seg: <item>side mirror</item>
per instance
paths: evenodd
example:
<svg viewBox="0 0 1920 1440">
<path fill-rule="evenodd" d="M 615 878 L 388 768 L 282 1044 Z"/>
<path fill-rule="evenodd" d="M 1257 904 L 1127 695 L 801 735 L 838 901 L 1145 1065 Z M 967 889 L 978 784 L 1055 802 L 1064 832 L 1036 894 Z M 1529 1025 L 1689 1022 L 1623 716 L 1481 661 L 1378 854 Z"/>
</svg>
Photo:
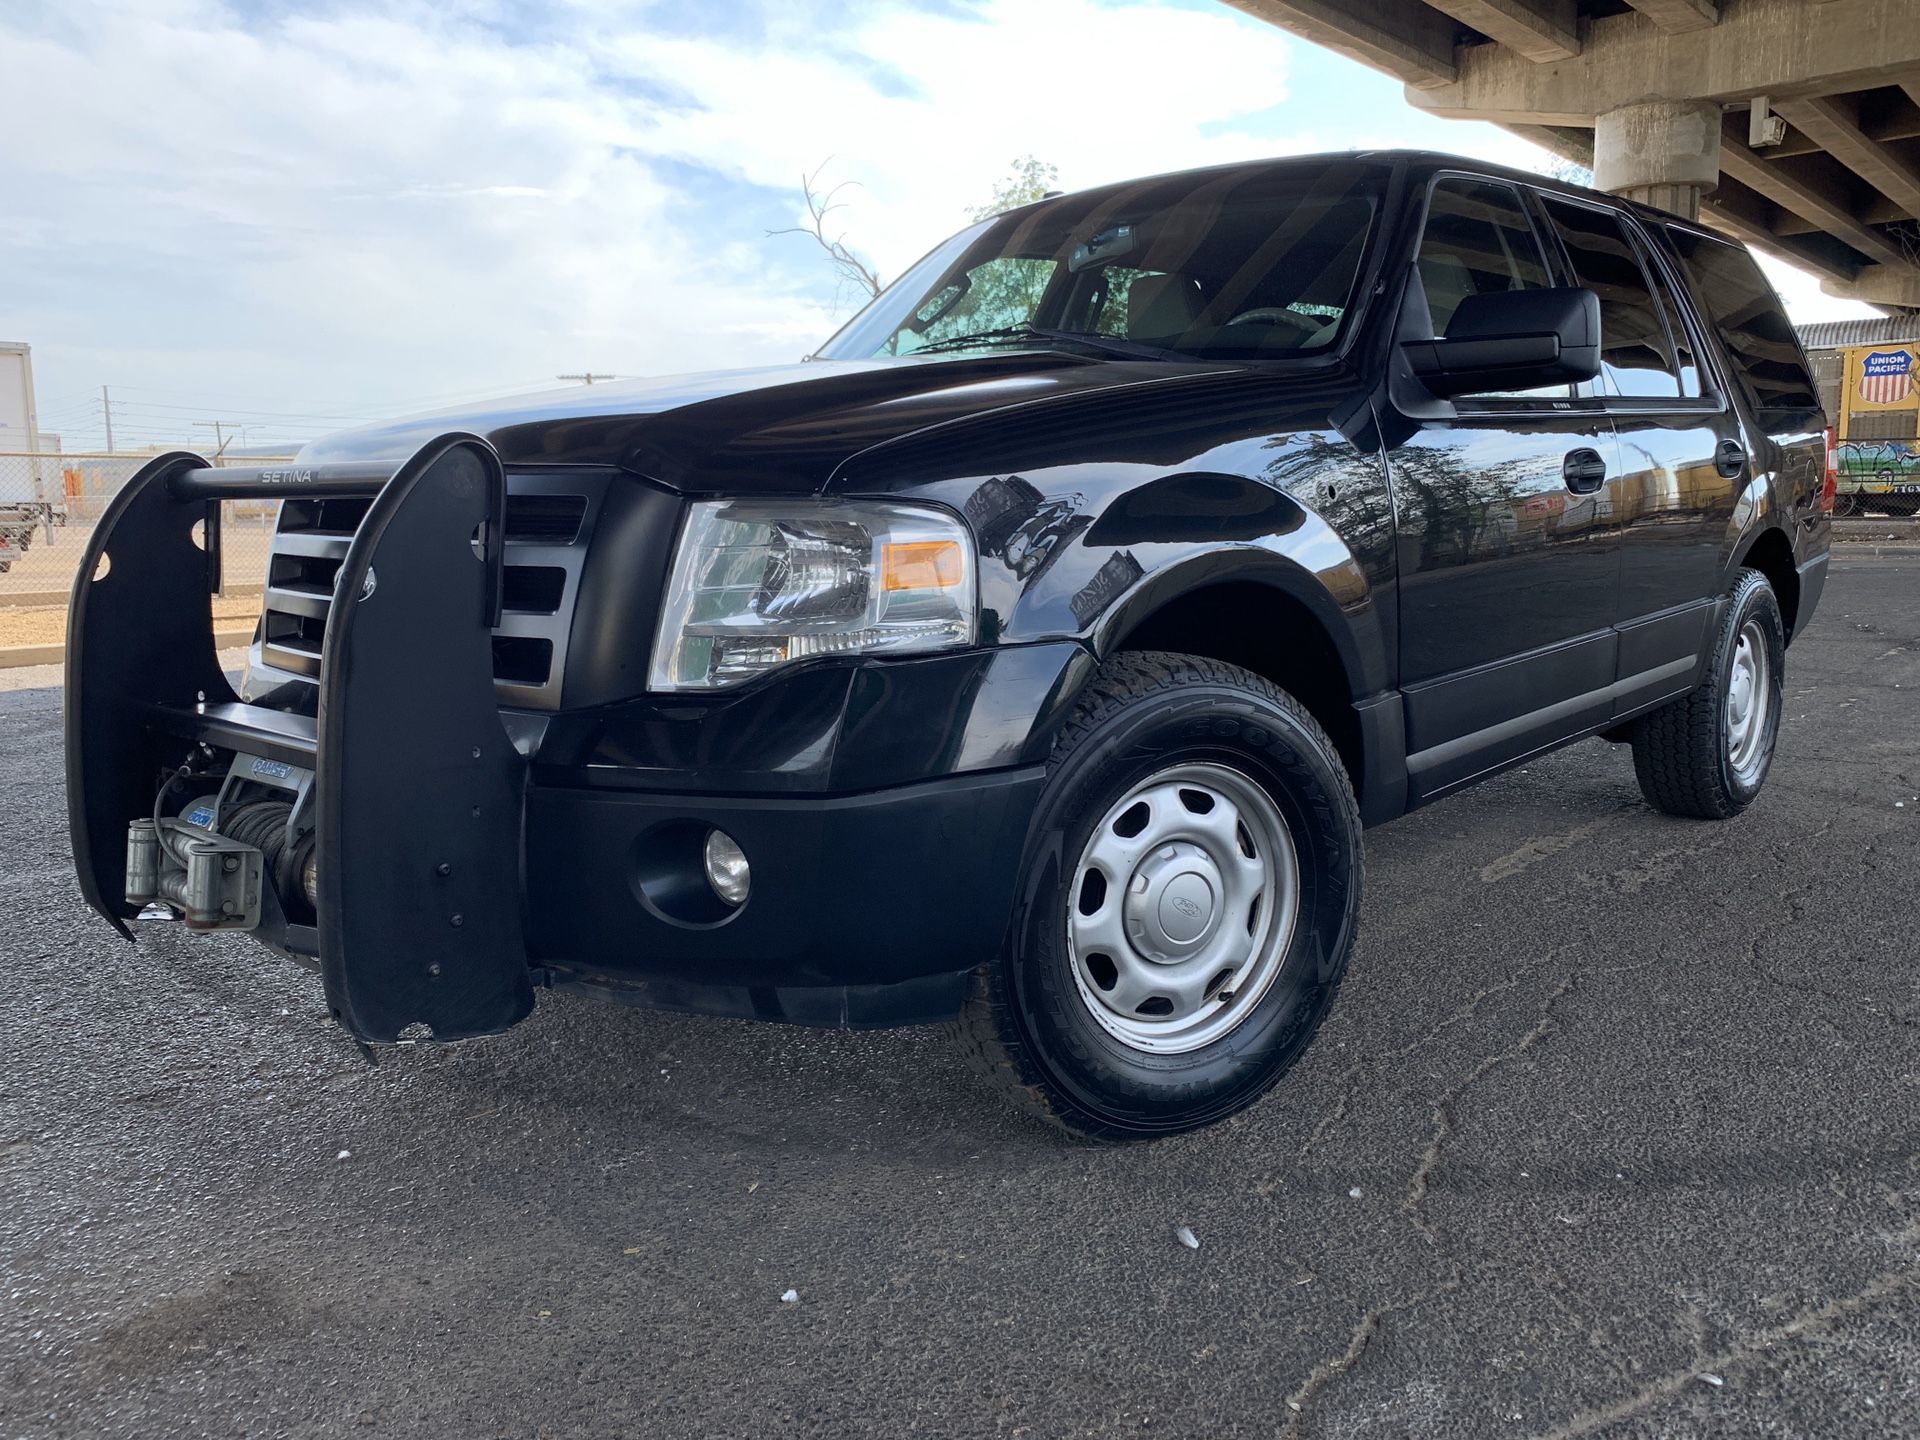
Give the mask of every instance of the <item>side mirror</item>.
<svg viewBox="0 0 1920 1440">
<path fill-rule="evenodd" d="M 1449 322 L 1444 339 L 1405 341 L 1402 347 L 1418 379 L 1435 396 L 1448 397 L 1478 392 L 1518 390 L 1593 379 L 1600 371 L 1600 315 L 1597 295 L 1585 288 L 1540 288 L 1473 295 L 1462 300 Z"/>
</svg>

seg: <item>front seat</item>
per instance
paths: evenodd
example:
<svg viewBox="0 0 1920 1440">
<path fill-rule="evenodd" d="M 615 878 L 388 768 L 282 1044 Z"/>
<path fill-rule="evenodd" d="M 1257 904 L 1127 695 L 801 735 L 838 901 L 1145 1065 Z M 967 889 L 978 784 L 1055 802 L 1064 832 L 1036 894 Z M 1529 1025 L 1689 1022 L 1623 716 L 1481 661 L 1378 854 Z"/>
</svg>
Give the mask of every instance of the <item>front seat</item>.
<svg viewBox="0 0 1920 1440">
<path fill-rule="evenodd" d="M 1199 287 L 1190 277 L 1177 274 L 1136 276 L 1127 292 L 1126 337 L 1135 340 L 1161 340 L 1181 336 L 1193 327 L 1202 309 Z"/>
<path fill-rule="evenodd" d="M 1457 256 L 1446 252 L 1428 252 L 1419 256 L 1418 267 L 1435 336 L 1444 336 L 1455 311 L 1465 299 L 1477 293 L 1473 273 L 1465 262 Z"/>
</svg>

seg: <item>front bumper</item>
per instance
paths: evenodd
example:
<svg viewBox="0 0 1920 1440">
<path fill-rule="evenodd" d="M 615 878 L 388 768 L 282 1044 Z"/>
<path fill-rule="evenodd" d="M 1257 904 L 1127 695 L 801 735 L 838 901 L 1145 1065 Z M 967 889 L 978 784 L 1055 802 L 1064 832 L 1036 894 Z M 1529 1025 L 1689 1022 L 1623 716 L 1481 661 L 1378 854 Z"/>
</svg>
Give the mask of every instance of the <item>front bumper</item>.
<svg viewBox="0 0 1920 1440">
<path fill-rule="evenodd" d="M 76 869 L 87 902 L 122 931 L 149 891 L 128 875 L 127 833 L 153 816 L 164 776 L 273 767 L 311 777 L 281 828 L 287 844 L 258 839 L 269 873 L 254 937 L 283 953 L 317 958 L 331 1012 L 357 1040 L 455 1039 L 507 1029 L 531 1011 L 535 987 L 573 988 L 665 1008 L 846 1027 L 946 1019 L 960 1006 L 968 971 L 996 953 L 1008 922 L 1052 733 L 1092 660 L 1072 641 L 878 663 L 817 665 L 729 696 L 643 700 L 548 715 L 498 709 L 489 636 L 499 613 L 504 480 L 492 450 L 474 437 L 446 436 L 392 474 L 212 471 L 190 454 L 160 457 L 133 479 L 97 529 L 76 586 L 68 651 L 67 780 Z M 317 715 L 240 700 L 214 657 L 207 593 L 218 583 L 218 512 L 222 498 L 285 493 L 373 495 L 334 584 L 319 663 Z M 706 888 L 699 850 L 714 827 L 734 837 L 753 866 L 752 894 L 731 913 Z M 309 907 L 272 865 L 297 835 L 318 863 Z M 204 824 L 221 834 L 223 799 Z"/>
<path fill-rule="evenodd" d="M 1026 833 L 1045 771 L 1031 768 L 955 777 L 850 796 L 683 796 L 536 787 L 529 792 L 525 833 L 528 946 L 547 983 L 674 1010 L 852 1028 L 950 1019 L 961 1005 L 968 971 L 997 952 L 1013 907 Z M 676 897 L 700 886 L 699 844 L 713 827 L 733 836 L 751 863 L 752 889 L 744 905 L 721 917 L 676 907 Z"/>
</svg>

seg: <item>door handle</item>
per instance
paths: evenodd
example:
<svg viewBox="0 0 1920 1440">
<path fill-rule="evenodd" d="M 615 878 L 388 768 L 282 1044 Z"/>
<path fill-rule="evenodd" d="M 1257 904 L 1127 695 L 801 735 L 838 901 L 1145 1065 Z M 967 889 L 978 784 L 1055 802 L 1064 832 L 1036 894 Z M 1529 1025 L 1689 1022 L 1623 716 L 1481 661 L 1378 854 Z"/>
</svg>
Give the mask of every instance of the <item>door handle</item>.
<svg viewBox="0 0 1920 1440">
<path fill-rule="evenodd" d="M 1715 467 L 1718 474 L 1727 479 L 1739 479 L 1745 474 L 1748 461 L 1747 452 L 1739 440 L 1729 438 L 1719 441 L 1715 451 Z"/>
<path fill-rule="evenodd" d="M 1591 448 L 1581 447 L 1568 452 L 1563 461 L 1563 481 L 1568 491 L 1575 494 L 1591 494 L 1600 489 L 1607 477 L 1606 462 L 1599 452 Z"/>
</svg>

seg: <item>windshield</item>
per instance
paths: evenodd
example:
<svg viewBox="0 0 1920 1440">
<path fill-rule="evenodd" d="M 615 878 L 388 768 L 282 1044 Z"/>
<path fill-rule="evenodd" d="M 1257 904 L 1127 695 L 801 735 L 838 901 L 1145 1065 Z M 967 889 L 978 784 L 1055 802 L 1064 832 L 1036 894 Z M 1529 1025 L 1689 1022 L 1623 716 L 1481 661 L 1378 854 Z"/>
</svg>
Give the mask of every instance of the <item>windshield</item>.
<svg viewBox="0 0 1920 1440">
<path fill-rule="evenodd" d="M 1390 172 L 1375 162 L 1319 160 L 1160 177 L 1060 198 L 981 223 L 937 248 L 868 306 L 819 352 L 823 359 L 863 359 L 1008 348 L 1078 348 L 1102 353 L 1183 358 L 1284 358 L 1324 351 L 1336 341 L 1355 296 L 1365 248 Z"/>
</svg>

